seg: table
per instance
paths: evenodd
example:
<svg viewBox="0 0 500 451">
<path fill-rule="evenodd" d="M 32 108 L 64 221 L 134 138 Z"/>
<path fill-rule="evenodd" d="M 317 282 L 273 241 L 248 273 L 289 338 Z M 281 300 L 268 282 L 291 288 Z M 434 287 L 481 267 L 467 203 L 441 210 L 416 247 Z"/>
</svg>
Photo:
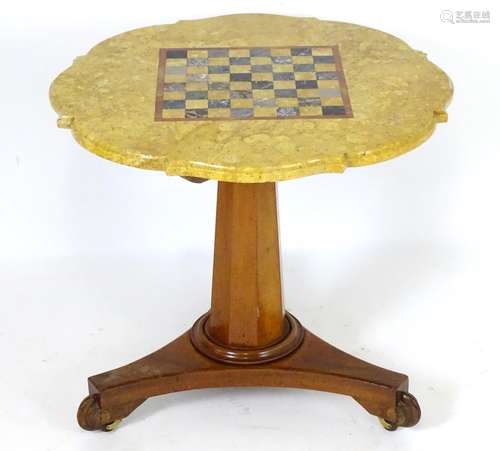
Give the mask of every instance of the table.
<svg viewBox="0 0 500 451">
<path fill-rule="evenodd" d="M 348 167 L 368 165 L 392 158 L 420 145 L 433 133 L 436 123 L 447 121 L 446 109 L 453 91 L 449 78 L 422 53 L 389 34 L 357 25 L 313 19 L 256 14 L 226 16 L 137 29 L 108 39 L 77 60 L 53 82 L 50 91 L 51 103 L 59 115 L 58 126 L 71 129 L 76 142 L 101 157 L 134 167 L 157 170 L 195 182 L 218 180 L 218 188 L 211 307 L 189 331 L 154 353 L 125 366 L 88 378 L 89 396 L 82 401 L 77 414 L 80 426 L 88 430 L 110 430 L 148 398 L 172 392 L 211 387 L 257 386 L 313 389 L 351 396 L 371 414 L 379 417 L 387 430 L 416 425 L 421 415 L 417 400 L 408 391 L 408 376 L 369 364 L 330 345 L 306 330 L 294 316 L 285 311 L 282 299 L 276 195 L 276 182 L 326 172 L 340 173 Z"/>
</svg>

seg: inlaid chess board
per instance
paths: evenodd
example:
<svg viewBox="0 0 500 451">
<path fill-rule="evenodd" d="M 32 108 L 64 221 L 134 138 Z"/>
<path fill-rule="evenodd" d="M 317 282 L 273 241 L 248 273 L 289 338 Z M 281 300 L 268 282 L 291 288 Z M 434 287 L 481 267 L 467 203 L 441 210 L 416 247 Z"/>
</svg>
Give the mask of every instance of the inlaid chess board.
<svg viewBox="0 0 500 451">
<path fill-rule="evenodd" d="M 216 48 L 160 48 L 155 113 L 155 121 L 223 120 L 317 118 L 326 119 L 353 117 L 338 46 L 308 46 L 302 47 Z"/>
</svg>

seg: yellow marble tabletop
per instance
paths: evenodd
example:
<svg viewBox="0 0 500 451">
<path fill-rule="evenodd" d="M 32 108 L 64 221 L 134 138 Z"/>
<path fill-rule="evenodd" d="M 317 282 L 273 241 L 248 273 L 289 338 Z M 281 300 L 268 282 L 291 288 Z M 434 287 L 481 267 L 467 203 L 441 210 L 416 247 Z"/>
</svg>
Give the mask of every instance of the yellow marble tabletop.
<svg viewBox="0 0 500 451">
<path fill-rule="evenodd" d="M 104 158 L 135 167 L 165 171 L 169 175 L 185 176 L 247 183 L 285 180 L 325 172 L 342 172 L 347 167 L 367 165 L 395 157 L 421 144 L 432 134 L 436 123 L 447 121 L 446 108 L 454 91 L 449 78 L 421 52 L 414 50 L 398 38 L 380 31 L 352 24 L 282 16 L 253 14 L 225 16 L 143 28 L 118 35 L 99 44 L 86 55 L 75 59 L 71 67 L 58 76 L 50 88 L 51 103 L 59 115 L 58 126 L 72 130 L 75 139 L 84 147 Z"/>
</svg>

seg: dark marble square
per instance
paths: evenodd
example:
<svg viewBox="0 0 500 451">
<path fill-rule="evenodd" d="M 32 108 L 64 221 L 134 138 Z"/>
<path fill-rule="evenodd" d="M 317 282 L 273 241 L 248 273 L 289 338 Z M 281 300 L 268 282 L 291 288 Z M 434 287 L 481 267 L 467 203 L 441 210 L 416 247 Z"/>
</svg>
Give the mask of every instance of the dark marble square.
<svg viewBox="0 0 500 451">
<path fill-rule="evenodd" d="M 176 109 L 185 108 L 185 100 L 164 100 L 163 103 L 163 108 L 166 109 Z"/>
<path fill-rule="evenodd" d="M 263 73 L 267 72 L 271 73 L 273 70 L 272 66 L 271 64 L 267 65 L 252 65 L 251 67 L 251 71 L 255 73 Z"/>
<path fill-rule="evenodd" d="M 230 70 L 228 65 L 211 65 L 209 66 L 208 67 L 208 73 L 211 74 L 216 74 L 229 73 L 229 69 Z"/>
<path fill-rule="evenodd" d="M 253 109 L 251 108 L 232 108 L 231 111 L 231 117 L 241 118 L 244 117 L 252 117 L 253 115 Z"/>
<path fill-rule="evenodd" d="M 308 97 L 306 98 L 300 98 L 298 99 L 299 103 L 299 106 L 319 106 L 321 105 L 321 101 L 320 97 Z"/>
<path fill-rule="evenodd" d="M 254 102 L 254 106 L 259 107 L 274 107 L 276 102 L 275 99 L 276 98 L 255 98 L 253 104 Z"/>
<path fill-rule="evenodd" d="M 185 87 L 186 83 L 175 83 L 171 82 L 173 83 L 165 83 L 164 86 L 164 90 L 167 91 L 171 92 L 172 91 L 185 91 Z"/>
<path fill-rule="evenodd" d="M 294 73 L 292 72 L 274 72 L 273 75 L 273 80 L 279 81 L 282 80 L 286 80 L 284 81 L 290 80 L 294 80 L 295 78 Z"/>
<path fill-rule="evenodd" d="M 345 107 L 343 106 L 324 106 L 323 105 L 322 110 L 324 116 L 340 116 L 345 114 Z"/>
<path fill-rule="evenodd" d="M 335 61 L 334 56 L 330 56 L 332 55 L 328 56 L 313 56 L 313 60 L 315 64 L 331 64 L 335 63 Z"/>
<path fill-rule="evenodd" d="M 230 85 L 229 82 L 210 82 L 208 85 L 208 89 L 211 90 L 228 90 L 230 89 Z"/>
<path fill-rule="evenodd" d="M 187 50 L 185 49 L 171 49 L 166 51 L 166 58 L 169 59 L 187 58 Z"/>
<path fill-rule="evenodd" d="M 226 108 L 230 107 L 230 99 L 209 99 L 208 103 L 208 107 L 211 108 Z"/>
<path fill-rule="evenodd" d="M 190 66 L 207 66 L 208 64 L 208 58 L 198 57 L 192 57 L 194 58 L 189 58 L 187 61 L 187 65 Z"/>
<path fill-rule="evenodd" d="M 338 79 L 337 72 L 333 71 L 329 71 L 327 72 L 316 72 L 317 80 L 336 80 Z"/>
<path fill-rule="evenodd" d="M 273 81 L 252 81 L 252 89 L 273 89 Z"/>
<path fill-rule="evenodd" d="M 314 72 L 315 68 L 314 69 L 314 64 L 294 64 L 294 71 L 297 72 Z"/>
<path fill-rule="evenodd" d="M 207 107 L 202 109 L 187 109 L 185 115 L 186 119 L 206 118 L 208 117 L 208 111 Z"/>
<path fill-rule="evenodd" d="M 266 57 L 271 56 L 271 53 L 270 48 L 254 48 L 250 49 L 250 56 L 253 57 Z"/>
<path fill-rule="evenodd" d="M 189 100 L 207 99 L 208 97 L 208 91 L 187 91 L 186 94 L 186 99 Z"/>
<path fill-rule="evenodd" d="M 251 74 L 249 73 L 231 73 L 230 76 L 230 80 L 233 81 L 251 81 Z"/>
<path fill-rule="evenodd" d="M 291 117 L 298 116 L 299 114 L 299 108 L 297 107 L 278 107 L 276 111 L 277 111 L 277 116 L 280 117 Z"/>
<path fill-rule="evenodd" d="M 229 49 L 227 48 L 211 48 L 213 49 L 208 49 L 208 57 L 214 58 L 219 57 L 227 57 L 229 54 Z"/>
<path fill-rule="evenodd" d="M 294 89 L 277 89 L 276 88 L 275 93 L 276 98 L 296 98 L 297 96 L 297 91 Z"/>
<path fill-rule="evenodd" d="M 296 82 L 295 80 L 296 88 L 299 89 L 316 89 L 318 88 L 318 84 L 316 80 L 297 80 Z"/>
<path fill-rule="evenodd" d="M 230 57 L 230 65 L 250 65 L 250 57 Z"/>
<path fill-rule="evenodd" d="M 271 59 L 273 64 L 292 64 L 292 57 L 290 56 L 272 56 Z"/>
<path fill-rule="evenodd" d="M 291 48 L 291 55 L 294 56 L 308 56 L 312 55 L 312 49 L 309 47 L 293 47 L 295 48 Z"/>
<path fill-rule="evenodd" d="M 236 99 L 241 99 L 252 98 L 252 91 L 250 90 L 235 90 L 231 91 L 231 98 Z"/>
</svg>

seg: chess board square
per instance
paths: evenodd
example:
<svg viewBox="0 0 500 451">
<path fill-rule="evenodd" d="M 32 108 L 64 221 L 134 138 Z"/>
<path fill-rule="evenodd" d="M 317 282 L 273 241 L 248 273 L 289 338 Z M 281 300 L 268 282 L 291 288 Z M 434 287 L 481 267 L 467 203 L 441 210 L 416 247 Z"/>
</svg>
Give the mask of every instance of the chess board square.
<svg viewBox="0 0 500 451">
<path fill-rule="evenodd" d="M 186 71 L 187 69 L 185 65 L 179 66 L 175 66 L 167 65 L 166 68 L 165 73 L 168 75 L 181 75 L 186 74 Z"/>
<path fill-rule="evenodd" d="M 315 67 L 316 73 L 323 73 L 336 72 L 336 68 L 335 64 L 315 64 Z"/>
<path fill-rule="evenodd" d="M 231 73 L 230 76 L 230 81 L 251 81 L 252 79 L 252 77 L 250 73 Z"/>
<path fill-rule="evenodd" d="M 230 89 L 233 90 L 250 90 L 252 89 L 252 85 L 250 81 L 234 81 L 230 82 Z"/>
<path fill-rule="evenodd" d="M 285 55 L 281 55 L 277 56 L 272 56 L 271 59 L 273 64 L 293 64 L 293 60 L 291 56 Z"/>
<path fill-rule="evenodd" d="M 298 107 L 299 103 L 297 98 L 275 98 L 275 103 L 277 107 Z"/>
<path fill-rule="evenodd" d="M 308 97 L 302 98 L 304 97 L 299 97 L 298 100 L 299 106 L 304 107 L 321 106 L 321 98 L 319 97 Z"/>
<path fill-rule="evenodd" d="M 187 65 L 190 66 L 207 66 L 208 64 L 208 58 L 202 57 L 192 57 L 187 60 Z"/>
<path fill-rule="evenodd" d="M 316 64 L 335 64 L 335 59 L 333 55 L 316 55 L 318 56 L 313 56 L 313 62 Z"/>
<path fill-rule="evenodd" d="M 224 108 L 230 108 L 231 104 L 231 100 L 229 99 L 209 99 L 208 102 L 208 106 L 209 110 L 212 109 L 217 108 L 215 109 Z"/>
<path fill-rule="evenodd" d="M 297 89 L 316 89 L 318 88 L 318 84 L 316 80 L 296 80 L 295 83 Z"/>
<path fill-rule="evenodd" d="M 206 66 L 187 66 L 187 74 L 207 74 L 208 72 L 208 67 Z"/>
<path fill-rule="evenodd" d="M 345 113 L 345 107 L 343 106 L 324 106 L 323 105 L 322 110 L 323 115 L 327 116 L 344 115 Z"/>
<path fill-rule="evenodd" d="M 208 58 L 208 50 L 204 49 L 188 49 L 188 58 Z"/>
<path fill-rule="evenodd" d="M 164 109 L 162 112 L 162 117 L 165 119 L 184 119 L 185 117 L 185 110 L 181 109 Z"/>
<path fill-rule="evenodd" d="M 168 59 L 166 62 L 166 67 L 179 66 L 186 66 L 187 62 L 187 60 L 185 59 Z"/>
<path fill-rule="evenodd" d="M 260 65 L 252 65 L 251 67 L 251 71 L 254 73 L 260 73 L 264 72 L 268 73 L 272 73 L 273 69 L 273 68 L 272 64 L 264 64 Z"/>
<path fill-rule="evenodd" d="M 299 108 L 297 107 L 278 107 L 276 111 L 278 117 L 294 117 L 299 115 Z"/>
<path fill-rule="evenodd" d="M 315 70 L 314 65 L 315 64 L 294 64 L 293 67 L 294 71 L 297 72 L 312 72 Z"/>
<path fill-rule="evenodd" d="M 302 107 L 302 105 L 299 109 L 300 116 L 322 116 L 322 110 L 321 106 L 306 106 Z"/>
<path fill-rule="evenodd" d="M 197 99 L 195 100 L 186 100 L 186 110 L 191 109 L 203 109 L 208 108 L 208 99 Z"/>
<path fill-rule="evenodd" d="M 297 90 L 295 89 L 275 89 L 275 94 L 276 98 L 280 98 L 284 97 L 291 98 L 289 97 L 296 98 L 297 98 Z"/>
<path fill-rule="evenodd" d="M 231 114 L 231 112 L 230 108 L 209 108 L 208 111 L 208 117 L 211 118 L 230 118 Z"/>
<path fill-rule="evenodd" d="M 312 56 L 293 56 L 292 59 L 293 64 L 314 64 L 314 61 Z"/>
<path fill-rule="evenodd" d="M 181 91 L 168 91 L 164 93 L 163 98 L 166 100 L 181 100 L 185 99 L 185 91 L 183 90 Z"/>
<path fill-rule="evenodd" d="M 273 89 L 273 81 L 253 81 L 252 79 L 252 89 L 256 90 L 260 90 Z"/>
<path fill-rule="evenodd" d="M 294 80 L 295 79 L 294 75 L 296 75 L 292 72 L 274 72 L 273 75 L 273 80 L 278 81 Z"/>
<path fill-rule="evenodd" d="M 320 94 L 319 89 L 297 89 L 297 97 L 300 98 L 316 97 L 320 97 Z"/>
<path fill-rule="evenodd" d="M 338 96 L 339 97 L 325 97 L 321 99 L 321 105 L 324 106 L 341 106 L 343 105 L 343 101 L 342 97 Z"/>
<path fill-rule="evenodd" d="M 251 89 L 249 90 L 232 90 L 230 94 L 232 100 L 233 99 L 251 99 L 252 97 L 252 91 Z"/>
<path fill-rule="evenodd" d="M 291 49 L 289 48 L 283 47 L 281 48 L 271 48 L 271 56 L 290 56 L 291 54 Z"/>
<path fill-rule="evenodd" d="M 250 49 L 250 56 L 255 57 L 266 57 L 271 56 L 271 52 L 270 48 L 254 48 Z"/>
<path fill-rule="evenodd" d="M 252 89 L 253 98 L 256 99 L 270 99 L 275 97 L 274 92 L 274 90 L 270 89 Z"/>
<path fill-rule="evenodd" d="M 276 64 L 274 65 L 273 66 L 273 72 L 276 73 L 286 72 L 290 73 L 291 71 L 292 73 L 294 72 L 294 68 L 292 64 Z"/>
<path fill-rule="evenodd" d="M 165 79 L 166 82 L 170 83 L 181 82 L 185 82 L 186 80 L 186 75 L 184 74 L 177 75 L 175 74 L 166 74 Z"/>
<path fill-rule="evenodd" d="M 252 117 L 253 115 L 253 108 L 231 108 L 231 117 L 238 118 L 245 118 Z"/>
<path fill-rule="evenodd" d="M 186 84 L 186 91 L 204 91 L 208 90 L 208 83 L 206 82 L 189 82 L 187 83 Z"/>
<path fill-rule="evenodd" d="M 249 57 L 250 55 L 250 49 L 246 49 L 230 48 L 229 51 L 229 56 L 232 57 Z"/>
<path fill-rule="evenodd" d="M 204 73 L 199 73 L 195 74 L 187 74 L 186 78 L 187 82 L 207 82 L 208 80 L 208 74 Z"/>
<path fill-rule="evenodd" d="M 208 99 L 229 99 L 231 95 L 230 91 L 228 90 L 210 90 L 209 88 L 208 93 Z"/>
<path fill-rule="evenodd" d="M 166 58 L 171 59 L 186 59 L 187 57 L 187 50 L 185 49 L 168 49 L 166 53 Z"/>
<path fill-rule="evenodd" d="M 260 73 L 252 73 L 251 76 L 251 80 L 254 81 L 273 81 L 273 73 L 271 72 L 264 72 Z"/>
<path fill-rule="evenodd" d="M 268 57 L 262 57 L 258 56 L 260 57 L 251 57 L 251 65 L 261 65 L 272 64 L 272 61 L 270 56 Z"/>
<path fill-rule="evenodd" d="M 296 89 L 295 81 L 293 80 L 275 80 L 274 83 L 274 88 L 277 89 Z"/>
<path fill-rule="evenodd" d="M 274 107 L 276 104 L 276 99 L 274 98 L 253 98 L 253 103 L 255 107 Z"/>
<path fill-rule="evenodd" d="M 309 47 L 294 47 L 292 48 L 291 49 L 291 55 L 294 56 L 304 56 L 311 55 L 312 53 L 312 49 Z"/>
<path fill-rule="evenodd" d="M 250 73 L 251 71 L 251 66 L 247 65 L 242 65 L 240 66 L 230 66 L 230 73 Z"/>
<path fill-rule="evenodd" d="M 209 79 L 208 77 L 209 83 L 214 82 L 229 82 L 230 80 L 230 74 L 228 73 L 225 73 L 221 74 L 209 74 Z"/>
<path fill-rule="evenodd" d="M 208 61 L 208 65 L 211 66 L 229 66 L 230 64 L 230 58 L 228 57 L 210 58 L 209 56 Z"/>
<path fill-rule="evenodd" d="M 171 83 L 165 83 L 164 86 L 164 90 L 167 91 L 184 91 L 186 88 L 186 83 L 183 83 L 173 82 Z"/>
<path fill-rule="evenodd" d="M 324 98 L 329 97 L 340 97 L 341 95 L 340 90 L 336 88 L 321 88 L 319 89 L 320 93 L 320 97 Z"/>
<path fill-rule="evenodd" d="M 231 98 L 231 108 L 241 109 L 246 108 L 252 109 L 253 105 L 253 99 L 251 98 Z"/>
<path fill-rule="evenodd" d="M 206 108 L 198 108 L 194 109 L 187 109 L 185 113 L 185 117 L 189 119 L 203 118 L 207 118 L 208 116 L 208 109 Z"/>
<path fill-rule="evenodd" d="M 294 74 L 295 78 L 295 80 L 316 80 L 316 76 L 315 72 L 298 72 Z"/>
<path fill-rule="evenodd" d="M 337 80 L 337 73 L 334 71 L 330 71 L 328 72 L 316 72 L 317 78 L 319 80 Z"/>
<path fill-rule="evenodd" d="M 227 48 L 212 48 L 207 50 L 208 56 L 209 58 L 228 57 L 229 55 L 229 49 Z"/>
<path fill-rule="evenodd" d="M 211 74 L 221 74 L 228 73 L 230 72 L 229 67 L 229 65 L 209 65 L 208 68 L 208 73 Z"/>
<path fill-rule="evenodd" d="M 164 100 L 163 103 L 163 108 L 168 109 L 180 109 L 178 108 L 184 109 L 186 104 L 185 100 Z"/>
<path fill-rule="evenodd" d="M 186 94 L 186 99 L 188 100 L 207 99 L 208 99 L 208 90 L 204 90 L 200 91 L 187 91 Z"/>
<path fill-rule="evenodd" d="M 318 80 L 318 84 L 319 88 L 333 88 L 340 89 L 339 81 L 337 80 Z"/>
<path fill-rule="evenodd" d="M 255 107 L 254 110 L 254 116 L 257 117 L 267 117 L 272 118 L 276 116 L 276 108 L 274 107 Z"/>
<path fill-rule="evenodd" d="M 317 56 L 326 56 L 333 55 L 333 49 L 330 47 L 313 47 L 312 50 L 312 55 Z"/>
<path fill-rule="evenodd" d="M 229 64 L 232 66 L 243 65 L 248 66 L 252 63 L 250 61 L 250 57 L 230 57 Z"/>
<path fill-rule="evenodd" d="M 215 91 L 226 90 L 230 89 L 230 85 L 229 82 L 210 82 L 209 81 L 208 86 L 209 91 Z"/>
</svg>

